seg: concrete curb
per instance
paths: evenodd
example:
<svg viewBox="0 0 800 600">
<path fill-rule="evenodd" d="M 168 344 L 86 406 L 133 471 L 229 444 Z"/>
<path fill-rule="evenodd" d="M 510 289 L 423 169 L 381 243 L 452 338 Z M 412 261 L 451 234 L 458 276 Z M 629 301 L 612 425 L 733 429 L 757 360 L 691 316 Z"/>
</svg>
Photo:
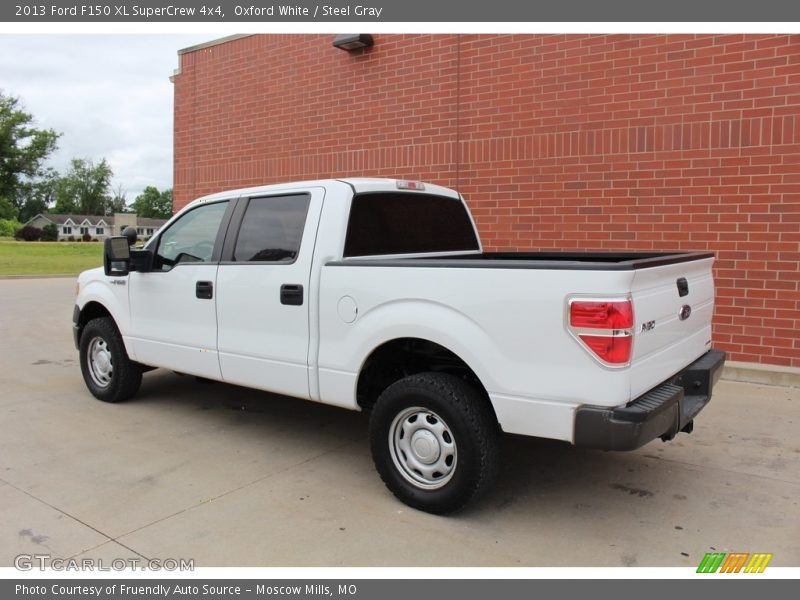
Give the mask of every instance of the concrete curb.
<svg viewBox="0 0 800 600">
<path fill-rule="evenodd" d="M 791 387 L 800 387 L 800 368 L 733 361 L 726 361 L 721 378 L 732 381 Z"/>
</svg>

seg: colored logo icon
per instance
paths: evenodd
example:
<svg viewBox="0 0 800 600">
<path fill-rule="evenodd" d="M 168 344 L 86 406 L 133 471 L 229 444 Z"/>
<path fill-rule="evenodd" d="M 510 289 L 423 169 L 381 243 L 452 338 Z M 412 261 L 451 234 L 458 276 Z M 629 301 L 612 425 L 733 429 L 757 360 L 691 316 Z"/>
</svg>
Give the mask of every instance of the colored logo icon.
<svg viewBox="0 0 800 600">
<path fill-rule="evenodd" d="M 763 573 L 773 556 L 773 553 L 706 553 L 699 565 L 696 572 L 701 573 Z"/>
</svg>

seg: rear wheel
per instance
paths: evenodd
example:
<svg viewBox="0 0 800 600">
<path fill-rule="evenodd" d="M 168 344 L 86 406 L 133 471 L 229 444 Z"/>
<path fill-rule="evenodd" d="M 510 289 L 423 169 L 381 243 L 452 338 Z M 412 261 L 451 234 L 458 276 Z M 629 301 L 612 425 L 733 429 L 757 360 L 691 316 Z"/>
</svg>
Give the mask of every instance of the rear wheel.
<svg viewBox="0 0 800 600">
<path fill-rule="evenodd" d="M 389 386 L 377 400 L 370 419 L 370 440 L 373 459 L 380 476 L 394 495 L 409 506 L 436 514 L 443 514 L 457 510 L 487 491 L 494 479 L 498 464 L 498 430 L 495 417 L 484 395 L 467 383 L 451 375 L 440 373 L 424 373 L 407 377 Z"/>
<path fill-rule="evenodd" d="M 97 398 L 106 402 L 118 402 L 129 398 L 137 392 L 141 384 L 142 370 L 138 364 L 130 360 L 125 349 L 123 341 L 113 320 L 107 317 L 90 320 L 84 327 L 80 341 L 80 363 L 84 380 L 90 392 Z"/>
</svg>

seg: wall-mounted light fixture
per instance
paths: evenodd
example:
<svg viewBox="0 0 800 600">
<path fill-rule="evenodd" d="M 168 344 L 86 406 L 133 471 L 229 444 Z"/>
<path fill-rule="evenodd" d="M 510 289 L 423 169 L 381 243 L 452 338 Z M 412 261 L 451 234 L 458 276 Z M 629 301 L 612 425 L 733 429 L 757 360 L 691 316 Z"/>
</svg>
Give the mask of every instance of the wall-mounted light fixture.
<svg viewBox="0 0 800 600">
<path fill-rule="evenodd" d="M 373 46 L 374 42 L 372 35 L 368 34 L 340 34 L 335 37 L 333 44 L 334 47 L 350 52 L 356 50 Z"/>
</svg>

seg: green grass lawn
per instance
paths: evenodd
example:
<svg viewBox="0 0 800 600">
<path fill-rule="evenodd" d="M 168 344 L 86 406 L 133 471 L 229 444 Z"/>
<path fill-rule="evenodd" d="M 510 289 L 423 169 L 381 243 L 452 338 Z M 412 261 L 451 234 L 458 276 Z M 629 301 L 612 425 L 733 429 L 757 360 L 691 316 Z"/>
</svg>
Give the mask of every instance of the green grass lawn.
<svg viewBox="0 0 800 600">
<path fill-rule="evenodd" d="M 28 242 L 14 241 L 3 237 L 0 241 L 0 276 L 51 275 L 77 274 L 86 269 L 102 266 L 103 254 L 103 244 L 99 242 Z"/>
</svg>

